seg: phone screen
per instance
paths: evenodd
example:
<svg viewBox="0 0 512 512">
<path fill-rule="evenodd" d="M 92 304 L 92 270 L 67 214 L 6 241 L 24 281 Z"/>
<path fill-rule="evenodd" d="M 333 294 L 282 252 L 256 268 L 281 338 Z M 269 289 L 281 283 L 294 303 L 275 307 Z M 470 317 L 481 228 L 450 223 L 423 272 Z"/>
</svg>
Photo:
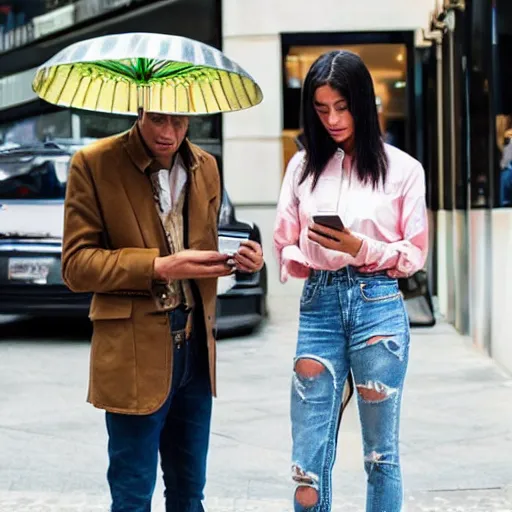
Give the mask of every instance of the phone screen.
<svg viewBox="0 0 512 512">
<path fill-rule="evenodd" d="M 332 214 L 334 215 L 317 215 L 313 216 L 313 221 L 317 224 L 334 229 L 342 232 L 345 228 L 343 223 L 341 219 L 338 215 Z"/>
</svg>

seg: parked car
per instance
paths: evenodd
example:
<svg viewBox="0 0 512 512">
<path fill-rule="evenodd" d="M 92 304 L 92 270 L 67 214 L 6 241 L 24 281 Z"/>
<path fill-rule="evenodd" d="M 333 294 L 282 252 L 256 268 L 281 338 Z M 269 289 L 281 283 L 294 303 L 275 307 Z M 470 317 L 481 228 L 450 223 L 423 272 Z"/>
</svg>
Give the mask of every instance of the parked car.
<svg viewBox="0 0 512 512">
<path fill-rule="evenodd" d="M 0 151 L 0 314 L 58 315 L 87 315 L 92 295 L 72 293 L 62 281 L 60 260 L 62 244 L 63 206 L 70 159 L 74 152 L 90 141 L 84 140 L 76 141 L 62 139 L 37 145 L 12 147 Z M 265 266 L 261 272 L 254 274 L 239 273 L 219 280 L 217 329 L 221 335 L 250 330 L 257 326 L 266 314 L 267 272 Z M 221 248 L 232 241 L 241 238 L 251 239 L 261 243 L 260 231 L 255 223 L 238 221 L 233 205 L 224 187 L 219 219 L 219 243 Z"/>
</svg>

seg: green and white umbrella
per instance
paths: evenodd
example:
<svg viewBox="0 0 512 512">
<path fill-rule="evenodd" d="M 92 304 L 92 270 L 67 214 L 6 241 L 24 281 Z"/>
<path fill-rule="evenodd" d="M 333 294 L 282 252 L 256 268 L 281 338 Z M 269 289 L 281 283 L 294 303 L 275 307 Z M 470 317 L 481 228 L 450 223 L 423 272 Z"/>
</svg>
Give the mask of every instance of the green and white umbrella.
<svg viewBox="0 0 512 512">
<path fill-rule="evenodd" d="M 182 37 L 148 33 L 132 33 L 105 36 L 78 42 L 62 50 L 39 68 L 32 85 L 37 95 L 46 101 L 59 106 L 118 114 L 136 115 L 140 108 L 149 111 L 173 114 L 194 115 L 237 111 L 258 105 L 264 99 L 260 87 L 248 73 L 218 50 L 202 43 Z"/>
</svg>

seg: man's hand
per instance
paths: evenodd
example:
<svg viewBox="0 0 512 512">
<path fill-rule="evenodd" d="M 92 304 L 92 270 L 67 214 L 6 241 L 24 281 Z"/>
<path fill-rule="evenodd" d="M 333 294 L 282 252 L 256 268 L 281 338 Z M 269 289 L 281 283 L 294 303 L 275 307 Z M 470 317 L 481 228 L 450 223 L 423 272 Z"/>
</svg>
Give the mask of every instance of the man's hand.
<svg viewBox="0 0 512 512">
<path fill-rule="evenodd" d="M 165 281 L 192 279 L 212 278 L 216 278 L 229 275 L 234 272 L 234 266 L 227 263 L 230 257 L 216 251 L 184 250 L 172 255 L 161 257 L 156 257 L 154 265 L 154 279 Z"/>
<path fill-rule="evenodd" d="M 351 234 L 347 228 L 342 231 L 333 229 L 314 223 L 309 227 L 308 234 L 308 239 L 316 242 L 325 248 L 349 254 L 353 257 L 356 257 L 362 245 L 362 240 Z"/>
<path fill-rule="evenodd" d="M 252 273 L 258 272 L 262 269 L 264 264 L 262 247 L 258 243 L 250 240 L 244 240 L 241 244 L 237 252 L 233 257 L 235 261 L 237 270 L 241 272 Z"/>
</svg>

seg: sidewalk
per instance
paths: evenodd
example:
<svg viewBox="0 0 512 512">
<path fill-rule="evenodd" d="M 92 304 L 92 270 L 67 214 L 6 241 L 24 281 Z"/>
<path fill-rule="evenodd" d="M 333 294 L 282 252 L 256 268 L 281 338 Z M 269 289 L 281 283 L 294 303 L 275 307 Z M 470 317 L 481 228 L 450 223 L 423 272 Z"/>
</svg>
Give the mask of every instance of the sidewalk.
<svg viewBox="0 0 512 512">
<path fill-rule="evenodd" d="M 476 351 L 447 324 L 439 324 L 433 329 L 415 330 L 412 338 L 410 366 L 404 400 L 402 428 L 402 454 L 405 483 L 405 512 L 512 512 L 512 379 L 497 368 L 491 360 Z M 11 390 L 4 397 L 5 414 L 0 421 L 0 512 L 106 512 L 108 508 L 108 490 L 105 482 L 106 460 L 104 423 L 101 413 L 84 403 L 89 344 L 68 341 L 46 343 L 36 342 L 0 343 L 0 373 L 4 388 Z M 292 512 L 293 485 L 290 479 L 290 455 L 289 394 L 296 335 L 298 297 L 277 296 L 270 303 L 271 319 L 261 331 L 248 337 L 221 341 L 218 346 L 219 398 L 215 400 L 206 495 L 207 512 Z M 362 449 L 356 407 L 354 400 L 342 422 L 337 462 L 334 474 L 334 512 L 364 512 L 365 475 L 362 464 Z M 163 512 L 160 478 L 155 495 L 155 512 Z"/>
<path fill-rule="evenodd" d="M 497 368 L 491 360 L 476 351 L 448 324 L 440 324 L 433 328 L 413 331 L 410 364 L 402 416 L 402 452 L 407 511 L 512 512 L 512 494 L 506 490 L 512 483 L 512 379 Z M 222 343 L 219 352 L 220 397 L 216 403 L 208 492 L 210 511 L 292 511 L 289 500 L 293 492 L 289 479 L 290 442 L 288 412 L 290 375 L 296 332 L 296 299 L 281 297 L 270 308 L 274 313 L 262 337 L 250 340 Z M 334 475 L 334 510 L 364 511 L 365 476 L 362 465 L 362 449 L 355 400 L 342 423 L 337 463 Z M 247 356 L 243 364 L 236 355 L 241 349 Z M 270 500 L 258 505 L 258 499 Z"/>
</svg>

